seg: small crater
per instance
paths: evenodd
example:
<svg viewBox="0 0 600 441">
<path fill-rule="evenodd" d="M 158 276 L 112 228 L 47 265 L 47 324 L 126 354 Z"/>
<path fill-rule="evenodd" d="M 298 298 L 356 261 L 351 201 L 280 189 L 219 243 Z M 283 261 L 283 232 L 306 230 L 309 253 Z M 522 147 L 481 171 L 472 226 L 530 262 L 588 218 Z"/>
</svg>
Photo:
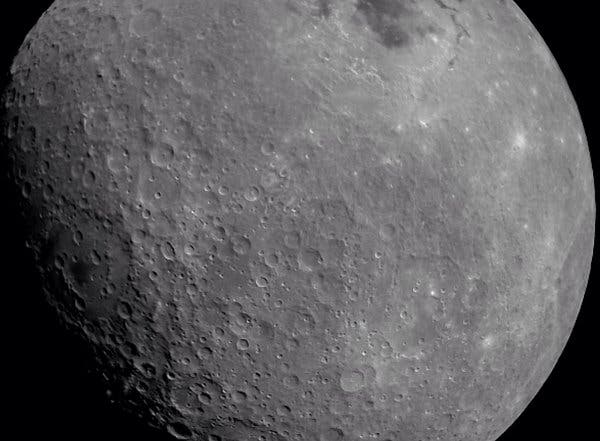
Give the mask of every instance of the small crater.
<svg viewBox="0 0 600 441">
<path fill-rule="evenodd" d="M 167 429 L 170 435 L 172 435 L 175 439 L 179 439 L 181 440 L 185 439 L 189 439 L 193 434 L 191 430 L 187 425 L 182 422 L 174 422 L 168 425 Z"/>
<path fill-rule="evenodd" d="M 56 81 L 50 81 L 46 82 L 42 89 L 39 92 L 38 97 L 38 101 L 41 106 L 47 106 L 53 103 L 56 95 L 57 89 Z"/>
<path fill-rule="evenodd" d="M 252 186 L 252 187 L 247 188 L 244 193 L 244 198 L 249 202 L 253 202 L 257 201 L 260 195 L 260 190 L 256 187 Z"/>
<path fill-rule="evenodd" d="M 248 349 L 250 345 L 249 344 L 248 340 L 244 339 L 239 339 L 236 344 L 236 346 L 239 350 L 243 350 L 244 351 Z"/>
<path fill-rule="evenodd" d="M 122 301 L 118 304 L 117 309 L 117 313 L 122 319 L 126 320 L 130 319 L 133 311 L 131 305 L 125 301 Z"/>
<path fill-rule="evenodd" d="M 160 249 L 161 253 L 166 260 L 171 261 L 175 260 L 176 254 L 176 252 L 174 246 L 169 242 L 165 242 L 161 244 Z"/>
<path fill-rule="evenodd" d="M 298 263 L 301 270 L 307 272 L 316 270 L 319 267 L 323 260 L 318 250 L 311 248 L 303 248 L 298 255 Z"/>
<path fill-rule="evenodd" d="M 154 147 L 150 154 L 150 159 L 153 164 L 157 166 L 166 168 L 170 165 L 173 160 L 175 155 L 173 146 L 169 144 L 165 143 L 160 143 Z"/>
<path fill-rule="evenodd" d="M 385 241 L 389 241 L 393 240 L 396 234 L 396 228 L 393 224 L 389 223 L 384 225 L 383 225 L 380 230 L 380 235 Z"/>
<path fill-rule="evenodd" d="M 291 249 L 297 249 L 300 247 L 301 237 L 300 239 L 300 234 L 296 232 L 288 232 L 284 237 L 284 242 L 285 246 Z"/>
<path fill-rule="evenodd" d="M 241 403 L 245 401 L 247 397 L 246 393 L 242 391 L 236 391 L 232 393 L 232 399 L 234 403 Z"/>
<path fill-rule="evenodd" d="M 342 374 L 340 380 L 340 385 L 342 389 L 346 392 L 353 393 L 358 391 L 363 388 L 364 384 L 364 376 L 359 370 L 355 369 L 353 370 L 345 370 Z"/>
<path fill-rule="evenodd" d="M 319 441 L 340 441 L 344 439 L 344 433 L 341 429 L 337 428 L 329 428 L 321 433 L 319 437 Z"/>
<path fill-rule="evenodd" d="M 243 236 L 236 233 L 231 239 L 233 250 L 236 254 L 240 255 L 244 255 L 248 253 L 251 248 L 251 244 L 250 240 Z"/>
<path fill-rule="evenodd" d="M 299 378 L 295 375 L 289 375 L 285 377 L 284 376 L 283 383 L 287 388 L 295 388 L 299 386 L 300 382 Z"/>
<path fill-rule="evenodd" d="M 84 129 L 86 133 L 91 139 L 98 140 L 105 139 L 111 131 L 111 125 L 109 115 L 103 110 L 99 110 L 91 109 L 90 113 L 84 116 Z"/>
</svg>

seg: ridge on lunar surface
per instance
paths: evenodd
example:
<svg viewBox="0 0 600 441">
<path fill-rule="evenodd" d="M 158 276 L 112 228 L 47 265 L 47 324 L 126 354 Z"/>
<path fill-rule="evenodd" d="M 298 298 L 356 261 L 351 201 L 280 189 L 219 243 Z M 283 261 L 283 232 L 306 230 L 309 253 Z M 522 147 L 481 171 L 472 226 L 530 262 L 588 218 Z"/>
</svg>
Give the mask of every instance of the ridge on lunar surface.
<svg viewBox="0 0 600 441">
<path fill-rule="evenodd" d="M 22 192 L 19 203 L 46 298 L 66 327 L 86 343 L 99 375 L 123 409 L 177 439 L 242 440 L 494 440 L 519 416 L 549 375 L 570 334 L 585 291 L 592 255 L 595 215 L 593 175 L 585 135 L 574 100 L 553 57 L 529 21 L 512 2 L 452 0 L 57 0 L 30 32 L 12 66 L 11 81 L 2 98 L 2 139 L 9 153 L 12 179 Z"/>
</svg>

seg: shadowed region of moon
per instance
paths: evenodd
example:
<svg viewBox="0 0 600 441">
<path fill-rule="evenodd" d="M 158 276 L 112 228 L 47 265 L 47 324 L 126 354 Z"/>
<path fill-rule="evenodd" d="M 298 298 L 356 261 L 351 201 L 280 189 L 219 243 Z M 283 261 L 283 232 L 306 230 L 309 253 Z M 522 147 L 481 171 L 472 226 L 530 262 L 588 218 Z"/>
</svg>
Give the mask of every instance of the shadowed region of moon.
<svg viewBox="0 0 600 441">
<path fill-rule="evenodd" d="M 383 44 L 389 47 L 399 47 L 408 43 L 411 36 L 408 31 L 402 27 L 401 19 L 410 20 L 414 12 L 406 5 L 410 2 L 399 0 L 359 0 L 356 7 L 358 12 L 364 15 L 370 28 L 380 37 Z"/>
<path fill-rule="evenodd" d="M 10 180 L 20 192 L 12 209 L 21 214 L 46 300 L 58 319 L 89 351 L 96 372 L 123 411 L 176 439 L 280 441 L 287 440 L 494 440 L 519 416 L 549 375 L 570 334 L 584 294 L 591 262 L 595 218 L 594 187 L 588 148 L 576 105 L 558 66 L 530 22 L 512 2 L 439 0 L 103 0 L 57 0 L 28 34 L 10 70 L 10 81 L 2 97 L 2 140 L 9 158 Z"/>
<path fill-rule="evenodd" d="M 325 18 L 329 18 L 332 12 L 332 5 L 331 0 L 318 0 L 317 6 L 318 8 L 318 15 Z"/>
</svg>

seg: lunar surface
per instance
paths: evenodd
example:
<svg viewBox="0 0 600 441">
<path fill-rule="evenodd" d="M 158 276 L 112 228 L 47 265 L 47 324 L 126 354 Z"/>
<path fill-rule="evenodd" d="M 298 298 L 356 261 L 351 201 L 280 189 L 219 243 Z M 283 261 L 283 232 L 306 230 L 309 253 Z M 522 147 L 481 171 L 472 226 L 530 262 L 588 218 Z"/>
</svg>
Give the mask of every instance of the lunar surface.
<svg viewBox="0 0 600 441">
<path fill-rule="evenodd" d="M 109 394 L 127 413 L 180 439 L 220 441 L 494 440 L 516 419 L 547 378 L 570 334 L 586 288 L 594 237 L 595 207 L 591 164 L 584 131 L 573 97 L 553 57 L 527 18 L 510 0 L 57 0 L 29 33 L 11 67 L 11 80 L 2 100 L 2 139 L 21 198 L 13 209 L 21 212 L 45 296 L 61 323 L 85 342 Z"/>
</svg>

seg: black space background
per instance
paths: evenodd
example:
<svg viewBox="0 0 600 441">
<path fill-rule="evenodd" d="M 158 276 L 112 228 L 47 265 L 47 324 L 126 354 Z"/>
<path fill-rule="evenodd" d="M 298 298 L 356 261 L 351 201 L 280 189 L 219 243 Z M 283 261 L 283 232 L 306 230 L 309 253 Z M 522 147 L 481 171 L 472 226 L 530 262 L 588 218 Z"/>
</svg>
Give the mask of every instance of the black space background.
<svg viewBox="0 0 600 441">
<path fill-rule="evenodd" d="M 8 372 L 3 375 L 1 420 L 0 439 L 85 441 L 106 440 L 168 440 L 167 436 L 147 430 L 119 415 L 118 411 L 105 403 L 103 392 L 85 379 L 80 366 L 81 351 L 68 340 L 45 311 L 24 251 L 20 224 L 11 211 L 10 194 L 3 179 L 0 188 L 0 219 L 5 225 L 1 232 L 0 277 L 1 314 L 4 329 L 0 363 Z M 570 340 L 554 371 L 532 403 L 512 427 L 501 437 L 500 441 L 574 439 L 597 437 L 595 429 L 598 408 L 597 381 L 598 331 L 593 324 L 597 303 L 594 297 L 597 284 L 598 255 L 595 257 L 585 301 Z M 521 0 L 517 2 L 537 27 L 560 64 L 578 103 L 583 118 L 596 171 L 600 166 L 597 148 L 600 135 L 597 122 L 598 72 L 594 66 L 598 61 L 598 20 L 592 12 L 595 1 L 566 2 L 562 1 Z M 0 73 L 6 72 L 22 40 L 44 10 L 51 4 L 51 0 L 1 1 L 0 10 Z M 5 172 L 4 151 L 0 172 Z"/>
</svg>

